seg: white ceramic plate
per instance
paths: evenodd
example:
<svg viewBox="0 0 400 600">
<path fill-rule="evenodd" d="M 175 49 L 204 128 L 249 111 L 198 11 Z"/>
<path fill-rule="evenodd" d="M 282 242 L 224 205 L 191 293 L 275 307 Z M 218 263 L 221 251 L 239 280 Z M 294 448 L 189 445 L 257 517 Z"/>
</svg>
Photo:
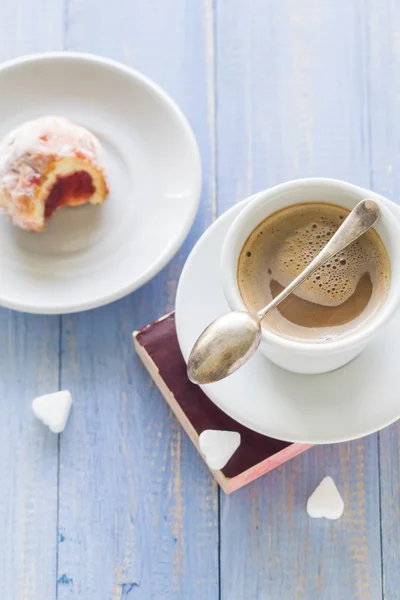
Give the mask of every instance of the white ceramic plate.
<svg viewBox="0 0 400 600">
<path fill-rule="evenodd" d="M 38 313 L 66 313 L 96 307 L 120 298 L 145 283 L 166 265 L 186 237 L 197 210 L 200 192 L 201 170 L 197 144 L 188 123 L 178 108 L 160 88 L 143 76 L 118 63 L 95 56 L 71 53 L 53 53 L 26 57 L 0 65 L 0 137 L 25 120 L 53 114 L 64 116 L 88 128 L 99 138 L 105 149 L 110 181 L 110 197 L 103 207 L 62 208 L 48 224 L 44 233 L 34 234 L 19 230 L 0 217 L 0 304 L 13 309 Z"/>
<path fill-rule="evenodd" d="M 202 388 L 212 401 L 234 419 L 253 430 L 270 437 L 287 441 L 313 444 L 339 442 L 361 437 L 389 425 L 400 417 L 399 357 L 400 317 L 398 313 L 372 345 L 351 363 L 336 371 L 321 375 L 299 375 L 285 371 L 274 365 L 259 353 L 241 369 L 223 381 Z M 221 286 L 219 259 L 224 238 L 230 225 L 245 203 L 241 203 L 228 211 L 211 226 L 196 245 L 185 265 L 178 287 L 176 305 L 176 320 L 178 337 L 182 352 L 186 361 L 193 344 L 201 332 L 211 321 L 229 310 Z M 400 209 L 394 205 L 390 205 L 400 220 Z"/>
</svg>

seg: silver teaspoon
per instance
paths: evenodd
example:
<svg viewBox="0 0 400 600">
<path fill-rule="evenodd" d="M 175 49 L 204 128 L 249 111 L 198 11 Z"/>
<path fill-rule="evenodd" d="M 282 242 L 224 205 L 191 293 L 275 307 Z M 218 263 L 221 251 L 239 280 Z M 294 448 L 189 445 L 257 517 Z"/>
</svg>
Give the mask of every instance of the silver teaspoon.
<svg viewBox="0 0 400 600">
<path fill-rule="evenodd" d="M 305 269 L 276 297 L 265 307 L 256 313 L 252 313 L 244 311 L 232 311 L 214 320 L 203 332 L 197 340 L 193 347 L 188 360 L 188 376 L 191 381 L 198 384 L 205 384 L 218 381 L 235 372 L 253 356 L 261 341 L 261 320 L 273 310 L 317 269 L 323 264 L 345 248 L 373 226 L 381 216 L 378 204 L 372 200 L 365 199 L 357 204 L 327 244 Z"/>
</svg>

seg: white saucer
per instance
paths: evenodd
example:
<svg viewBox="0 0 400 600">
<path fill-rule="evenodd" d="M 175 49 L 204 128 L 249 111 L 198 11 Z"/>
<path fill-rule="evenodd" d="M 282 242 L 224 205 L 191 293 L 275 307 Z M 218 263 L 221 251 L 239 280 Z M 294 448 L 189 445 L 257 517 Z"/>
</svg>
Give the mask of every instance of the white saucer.
<svg viewBox="0 0 400 600">
<path fill-rule="evenodd" d="M 398 314 L 370 347 L 351 363 L 336 371 L 321 375 L 299 375 L 285 371 L 274 365 L 259 353 L 237 372 L 223 381 L 202 388 L 209 398 L 220 408 L 234 419 L 253 430 L 270 437 L 292 442 L 317 444 L 344 441 L 361 437 L 389 425 L 400 417 L 399 355 L 400 339 L 400 314 Z M 182 352 L 186 361 L 193 344 L 201 332 L 211 321 L 229 310 L 220 283 L 219 261 L 224 238 L 232 221 L 245 205 L 245 201 L 226 212 L 210 227 L 196 245 L 185 265 L 179 284 L 176 302 L 176 322 L 178 337 Z M 393 205 L 393 209 L 400 220 L 400 209 Z"/>
<path fill-rule="evenodd" d="M 63 208 L 48 222 L 44 234 L 30 234 L 12 226 L 0 215 L 0 304 L 18 310 L 39 313 L 65 313 L 96 307 L 120 298 L 145 283 L 166 265 L 184 240 L 196 214 L 200 192 L 201 170 L 197 144 L 187 121 L 172 100 L 157 86 L 146 78 L 119 63 L 93 56 L 73 53 L 51 53 L 18 59 L 0 66 L 0 138 L 23 121 L 51 114 L 62 115 L 86 127 L 99 137 L 105 149 L 110 181 L 111 195 L 103 207 Z"/>
</svg>

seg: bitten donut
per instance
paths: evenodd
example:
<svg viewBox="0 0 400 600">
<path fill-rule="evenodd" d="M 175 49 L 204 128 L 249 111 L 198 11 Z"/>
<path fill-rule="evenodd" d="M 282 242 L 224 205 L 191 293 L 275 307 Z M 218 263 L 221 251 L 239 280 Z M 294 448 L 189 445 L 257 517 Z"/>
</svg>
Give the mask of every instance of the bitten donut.
<svg viewBox="0 0 400 600">
<path fill-rule="evenodd" d="M 86 203 L 103 204 L 109 192 L 102 160 L 102 149 L 99 141 L 92 133 L 62 117 L 48 116 L 24 123 L 9 133 L 0 144 L 0 210 L 18 227 L 34 232 L 42 231 L 46 221 L 59 209 L 64 206 L 78 206 Z"/>
</svg>

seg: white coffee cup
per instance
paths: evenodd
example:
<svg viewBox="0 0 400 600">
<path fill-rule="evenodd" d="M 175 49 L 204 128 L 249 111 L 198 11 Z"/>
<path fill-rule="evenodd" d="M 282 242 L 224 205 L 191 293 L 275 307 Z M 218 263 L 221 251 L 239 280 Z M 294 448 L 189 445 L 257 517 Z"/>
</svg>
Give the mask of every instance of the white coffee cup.
<svg viewBox="0 0 400 600">
<path fill-rule="evenodd" d="M 223 245 L 221 264 L 223 287 L 228 304 L 232 310 L 246 310 L 238 287 L 237 274 L 239 256 L 245 241 L 258 224 L 277 211 L 294 204 L 314 202 L 335 204 L 351 210 L 361 199 L 368 198 L 378 201 L 381 211 L 381 217 L 375 228 L 386 247 L 391 265 L 391 280 L 389 292 L 385 303 L 363 326 L 336 340 L 315 343 L 294 341 L 262 328 L 261 352 L 274 363 L 287 370 L 304 374 L 319 374 L 339 368 L 354 359 L 366 346 L 398 308 L 400 300 L 400 225 L 391 210 L 392 202 L 373 192 L 339 180 L 319 178 L 311 178 L 291 181 L 266 190 L 257 194 L 236 218 L 229 230 Z"/>
</svg>

